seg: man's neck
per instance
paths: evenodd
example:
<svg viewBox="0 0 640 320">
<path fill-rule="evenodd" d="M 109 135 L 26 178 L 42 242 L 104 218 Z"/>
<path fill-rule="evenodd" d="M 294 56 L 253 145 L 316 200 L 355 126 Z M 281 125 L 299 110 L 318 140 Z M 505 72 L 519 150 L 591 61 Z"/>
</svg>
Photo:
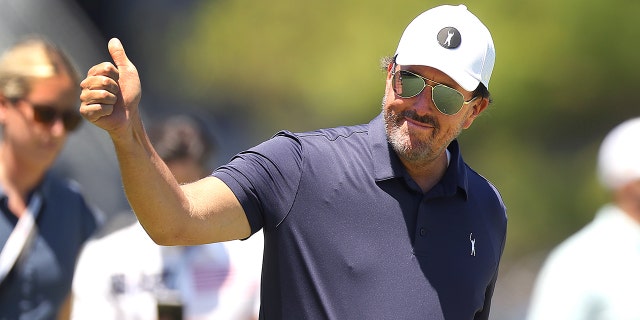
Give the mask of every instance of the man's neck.
<svg viewBox="0 0 640 320">
<path fill-rule="evenodd" d="M 442 179 L 448 167 L 449 161 L 449 156 L 448 152 L 444 152 L 434 160 L 428 162 L 418 163 L 403 160 L 402 158 L 401 160 L 407 171 L 412 178 L 418 185 L 424 193 L 428 192 L 434 186 Z"/>
</svg>

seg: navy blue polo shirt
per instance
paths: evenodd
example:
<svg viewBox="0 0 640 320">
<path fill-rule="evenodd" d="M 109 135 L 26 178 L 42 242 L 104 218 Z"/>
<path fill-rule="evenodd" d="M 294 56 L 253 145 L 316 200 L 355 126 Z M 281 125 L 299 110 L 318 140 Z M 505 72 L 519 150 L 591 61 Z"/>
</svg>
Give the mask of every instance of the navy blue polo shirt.
<svg viewBox="0 0 640 320">
<path fill-rule="evenodd" d="M 230 163 L 217 169 L 213 174 L 228 184 L 242 205 L 254 233 L 263 227 L 265 239 L 260 319 L 487 319 L 506 234 L 506 215 L 504 205 L 496 188 L 464 163 L 456 140 L 449 147 L 451 162 L 442 180 L 428 192 L 424 194 L 406 171 L 387 141 L 382 115 L 367 124 L 294 134 L 284 130 L 265 142 L 234 157 Z"/>
<path fill-rule="evenodd" d="M 0 285 L 0 319 L 54 319 L 67 295 L 71 293 L 73 275 L 78 254 L 85 243 L 99 226 L 99 215 L 90 208 L 81 194 L 77 184 L 62 179 L 48 172 L 43 181 L 36 189 L 42 197 L 42 205 L 36 223 L 35 237 L 28 247 L 24 248 L 23 254 Z M 19 219 L 7 209 L 7 196 L 0 185 L 0 248 L 4 247 Z"/>
</svg>

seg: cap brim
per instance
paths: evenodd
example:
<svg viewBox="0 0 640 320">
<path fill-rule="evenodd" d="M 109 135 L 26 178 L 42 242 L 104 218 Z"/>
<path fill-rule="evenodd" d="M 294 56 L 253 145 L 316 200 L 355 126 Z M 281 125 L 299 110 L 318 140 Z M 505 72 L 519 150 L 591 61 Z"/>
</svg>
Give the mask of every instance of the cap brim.
<svg viewBox="0 0 640 320">
<path fill-rule="evenodd" d="M 472 92 L 479 86 L 480 81 L 472 75 L 465 71 L 453 68 L 451 68 L 451 65 L 456 65 L 450 62 L 445 61 L 441 58 L 440 59 L 432 57 L 423 57 L 425 56 L 413 57 L 408 54 L 398 54 L 396 58 L 396 63 L 400 65 L 417 65 L 431 67 L 441 71 L 451 78 L 466 91 Z"/>
</svg>

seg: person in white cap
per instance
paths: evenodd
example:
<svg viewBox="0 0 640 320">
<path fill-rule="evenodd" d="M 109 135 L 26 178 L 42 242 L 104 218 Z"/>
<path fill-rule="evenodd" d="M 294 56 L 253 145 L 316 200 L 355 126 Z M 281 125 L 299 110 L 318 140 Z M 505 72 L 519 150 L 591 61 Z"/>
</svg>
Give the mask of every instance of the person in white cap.
<svg viewBox="0 0 640 320">
<path fill-rule="evenodd" d="M 599 152 L 597 170 L 601 182 L 611 193 L 611 202 L 606 204 L 597 212 L 593 221 L 552 250 L 541 270 L 536 281 L 532 295 L 528 315 L 528 320 L 547 319 L 614 319 L 618 320 L 631 319 L 640 319 L 640 303 L 638 292 L 640 285 L 640 173 L 640 118 L 634 118 L 623 122 L 611 131 L 602 142 Z"/>
<path fill-rule="evenodd" d="M 148 141 L 138 110 L 141 93 L 140 77 L 119 40 L 113 38 L 107 45 L 114 63 L 104 62 L 91 68 L 82 84 L 80 111 L 87 120 L 108 132 L 114 143 L 128 199 L 139 220 L 153 240 L 162 245 L 190 245 L 248 238 L 262 229 L 265 243 L 262 274 L 260 319 L 487 319 L 506 236 L 506 209 L 497 188 L 463 162 L 457 138 L 490 105 L 489 82 L 495 59 L 493 40 L 484 24 L 464 6 L 435 7 L 419 15 L 406 28 L 393 58 L 387 60 L 385 89 L 381 114 L 366 124 L 297 133 L 282 130 L 270 139 L 238 155 L 207 177 L 189 184 L 179 185 Z"/>
</svg>

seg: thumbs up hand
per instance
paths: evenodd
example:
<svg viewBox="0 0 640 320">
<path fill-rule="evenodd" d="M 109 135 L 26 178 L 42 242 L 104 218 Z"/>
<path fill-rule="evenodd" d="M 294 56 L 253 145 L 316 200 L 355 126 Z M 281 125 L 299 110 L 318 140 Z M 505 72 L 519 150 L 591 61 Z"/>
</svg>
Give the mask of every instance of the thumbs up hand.
<svg viewBox="0 0 640 320">
<path fill-rule="evenodd" d="M 108 132 L 113 137 L 132 129 L 132 121 L 140 121 L 138 106 L 141 98 L 141 88 L 140 79 L 136 68 L 128 58 L 122 45 L 118 39 L 114 38 L 108 42 L 108 47 L 113 63 L 105 62 L 95 65 L 88 71 L 87 76 L 80 84 L 82 91 L 80 97 L 81 102 L 80 113 L 89 121 Z"/>
</svg>

